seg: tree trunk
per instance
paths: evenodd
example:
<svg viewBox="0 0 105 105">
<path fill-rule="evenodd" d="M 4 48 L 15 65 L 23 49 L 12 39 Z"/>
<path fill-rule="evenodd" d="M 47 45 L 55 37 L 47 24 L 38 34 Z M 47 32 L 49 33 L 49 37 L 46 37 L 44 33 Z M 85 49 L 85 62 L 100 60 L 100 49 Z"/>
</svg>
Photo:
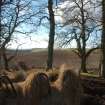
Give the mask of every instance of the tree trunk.
<svg viewBox="0 0 105 105">
<path fill-rule="evenodd" d="M 103 62 L 102 67 L 102 74 L 105 79 L 105 0 L 102 0 L 102 23 L 103 21 L 102 25 L 103 23 L 102 36 L 101 42 L 102 40 L 101 44 L 102 44 L 101 48 L 102 46 L 102 53 L 103 57 L 102 64 Z"/>
<path fill-rule="evenodd" d="M 85 24 L 86 20 L 85 22 L 84 10 L 83 5 L 84 7 L 83 2 L 83 0 L 81 1 L 82 5 L 81 12 L 82 21 L 82 25 L 81 23 L 82 27 L 81 34 L 82 41 L 82 45 L 81 58 L 81 69 L 83 72 L 87 72 L 86 67 L 86 39 L 85 28 L 86 30 Z"/>
<path fill-rule="evenodd" d="M 52 69 L 53 59 L 53 51 L 54 43 L 55 29 L 55 21 L 54 16 L 53 5 L 53 1 L 52 0 L 48 0 L 48 8 L 49 14 L 50 28 L 49 37 L 48 50 L 48 54 L 47 65 L 47 69 L 46 70 Z"/>
<path fill-rule="evenodd" d="M 1 11 L 2 5 L 2 1 L 0 0 L 0 40 L 1 38 Z M 0 41 L 0 47 L 1 45 L 1 39 Z"/>
<path fill-rule="evenodd" d="M 0 65 L 1 70 L 2 69 L 9 70 L 8 59 L 6 53 L 6 49 L 2 47 L 0 50 L 0 55 L 1 53 L 0 58 L 1 62 Z"/>
<path fill-rule="evenodd" d="M 98 75 L 99 73 L 99 77 L 102 77 L 102 65 L 103 67 L 102 62 L 102 54 L 100 54 L 99 67 L 98 66 L 99 71 Z"/>
<path fill-rule="evenodd" d="M 87 73 L 86 64 L 86 57 L 82 56 L 81 59 L 81 70 L 85 73 Z"/>
<path fill-rule="evenodd" d="M 7 56 L 5 51 L 7 50 L 5 49 L 4 48 L 2 53 L 4 64 L 4 69 L 9 71 L 9 68 Z"/>
</svg>

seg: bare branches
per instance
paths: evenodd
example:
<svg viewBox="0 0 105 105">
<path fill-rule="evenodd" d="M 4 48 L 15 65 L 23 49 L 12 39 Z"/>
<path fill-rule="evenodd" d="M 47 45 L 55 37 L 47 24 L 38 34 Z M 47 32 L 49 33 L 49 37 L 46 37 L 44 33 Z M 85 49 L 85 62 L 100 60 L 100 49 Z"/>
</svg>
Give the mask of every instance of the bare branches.
<svg viewBox="0 0 105 105">
<path fill-rule="evenodd" d="M 44 16 L 40 18 L 38 25 L 39 27 L 41 25 L 43 20 L 46 19 L 49 21 L 49 17 L 48 16 Z"/>
<path fill-rule="evenodd" d="M 74 39 L 76 41 L 75 46 L 77 47 L 77 51 L 74 51 L 79 57 L 81 60 L 81 67 L 84 67 L 80 69 L 82 69 L 82 70 L 86 69 L 86 58 L 87 58 L 86 56 L 90 54 L 93 50 L 93 49 L 97 49 L 97 47 L 93 48 L 92 47 L 93 42 L 90 46 L 92 48 L 88 53 L 86 49 L 87 47 L 87 43 L 89 43 L 89 40 L 91 40 L 95 39 L 95 34 L 94 34 L 97 29 L 98 31 L 101 27 L 101 25 L 99 21 L 101 20 L 101 18 L 96 16 L 94 7 L 95 7 L 97 3 L 95 0 L 95 2 L 91 0 L 72 0 L 70 3 L 70 5 L 67 4 L 63 10 L 64 12 L 63 16 L 65 21 L 64 22 L 63 27 L 60 27 L 64 29 L 60 31 L 57 36 L 59 42 L 58 43 L 63 46 L 67 46 L 71 44 Z M 93 39 L 90 39 L 91 37 Z M 97 41 L 96 39 L 95 41 Z M 83 62 L 83 66 L 82 64 Z"/>
<path fill-rule="evenodd" d="M 1 26 L 0 31 L 0 44 L 1 54 L 0 56 L 2 56 L 5 49 L 6 49 L 6 45 L 8 45 L 8 43 L 12 40 L 16 40 L 13 37 L 14 35 L 19 34 L 18 36 L 22 34 L 24 34 L 28 35 L 32 33 L 33 33 L 33 29 L 35 33 L 35 29 L 37 26 L 39 22 L 41 25 L 41 21 L 46 17 L 44 17 L 40 19 L 39 18 L 41 17 L 37 17 L 40 15 L 38 14 L 42 14 L 44 10 L 43 9 L 39 7 L 41 9 L 36 9 L 34 6 L 36 5 L 31 3 L 33 2 L 30 0 L 29 1 L 25 0 L 20 0 L 12 1 L 12 2 L 11 4 L 11 0 L 10 1 L 10 3 L 5 0 L 6 1 L 2 1 L 2 5 L 0 15 L 1 15 L 0 18 L 2 21 L 0 22 Z M 29 28 L 26 27 L 28 26 Z M 14 57 L 9 57 L 12 58 Z M 37 20 L 38 18 L 38 22 Z M 8 59 L 7 61 L 9 61 Z"/>
</svg>

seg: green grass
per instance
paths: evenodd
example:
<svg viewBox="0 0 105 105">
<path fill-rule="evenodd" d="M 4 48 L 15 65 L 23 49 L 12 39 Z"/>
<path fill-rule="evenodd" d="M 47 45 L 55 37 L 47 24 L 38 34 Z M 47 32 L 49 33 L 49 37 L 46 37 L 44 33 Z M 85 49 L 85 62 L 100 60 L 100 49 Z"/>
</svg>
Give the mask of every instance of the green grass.
<svg viewBox="0 0 105 105">
<path fill-rule="evenodd" d="M 91 73 L 81 73 L 82 76 L 94 77 L 99 77 L 99 75 Z"/>
</svg>

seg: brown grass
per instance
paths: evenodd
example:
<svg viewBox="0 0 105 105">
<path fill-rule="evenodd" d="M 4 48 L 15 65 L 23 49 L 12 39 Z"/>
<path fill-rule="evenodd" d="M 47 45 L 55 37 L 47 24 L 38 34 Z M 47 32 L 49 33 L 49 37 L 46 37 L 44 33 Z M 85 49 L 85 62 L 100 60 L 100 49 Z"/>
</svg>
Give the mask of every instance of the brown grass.
<svg viewBox="0 0 105 105">
<path fill-rule="evenodd" d="M 9 99 L 9 98 L 4 101 L 3 104 L 5 101 L 5 104 L 3 105 L 40 105 L 40 103 L 43 97 L 47 97 L 47 96 L 49 93 L 50 88 L 49 85 L 49 81 L 47 75 L 45 73 L 37 72 L 35 73 L 31 73 L 24 82 L 15 83 L 14 86 L 15 84 L 15 88 L 17 92 L 17 97 L 14 99 Z"/>
<path fill-rule="evenodd" d="M 57 80 L 59 75 L 59 70 L 57 69 L 55 70 L 49 70 L 47 73 L 47 74 L 49 78 L 50 82 L 53 82 Z"/>
<path fill-rule="evenodd" d="M 46 67 L 47 55 L 47 51 L 42 51 L 40 52 L 32 52 L 25 54 L 24 52 L 23 54 L 19 53 L 18 54 L 11 62 L 10 65 L 11 67 L 16 61 L 16 63 L 21 61 L 25 62 L 25 63 L 30 69 L 33 68 L 44 68 Z M 66 64 L 70 67 L 72 66 L 76 68 L 79 68 L 80 66 L 80 60 L 78 56 L 73 52 L 69 49 L 67 50 L 54 50 L 54 56 L 53 67 L 58 68 L 63 64 L 65 63 Z M 90 69 L 98 69 L 99 65 L 100 57 L 100 53 L 98 50 L 97 52 L 93 52 L 89 57 L 87 61 L 87 68 Z"/>
<path fill-rule="evenodd" d="M 75 72 L 74 69 L 65 69 L 63 68 L 59 73 L 58 71 L 53 75 L 58 74 L 59 74 L 57 80 L 54 81 L 56 82 L 50 82 L 48 76 L 43 72 L 33 72 L 29 73 L 29 75 L 24 82 L 22 82 L 14 83 L 15 88 L 17 93 L 17 97 L 13 98 L 5 98 L 5 96 L 2 98 L 1 95 L 0 96 L 1 97 L 0 102 L 1 100 L 2 99 L 6 99 L 5 101 L 4 100 L 2 101 L 3 105 L 75 105 L 80 105 L 80 99 L 82 95 L 82 88 L 81 86 L 78 72 Z M 6 92 L 1 91 L 5 94 Z M 7 95 L 11 94 L 9 93 L 5 95 Z M 10 88 L 9 88 L 10 90 L 12 89 Z M 50 73 L 52 72 L 48 72 Z M 53 74 L 49 74 L 51 75 Z"/>
<path fill-rule="evenodd" d="M 60 79 L 62 88 L 61 90 L 64 96 L 65 101 L 67 105 L 80 105 L 80 101 L 82 94 L 82 88 L 80 82 L 79 75 L 78 75 L 71 69 L 72 70 L 68 69 L 62 72 L 64 73 L 60 74 L 62 75 Z"/>
<path fill-rule="evenodd" d="M 72 70 L 68 69 L 66 70 L 62 70 L 59 75 L 58 79 L 53 83 L 51 83 L 51 96 L 47 97 L 43 100 L 41 105 L 80 105 L 80 101 L 82 94 L 82 88 L 80 83 L 79 76 Z"/>
</svg>

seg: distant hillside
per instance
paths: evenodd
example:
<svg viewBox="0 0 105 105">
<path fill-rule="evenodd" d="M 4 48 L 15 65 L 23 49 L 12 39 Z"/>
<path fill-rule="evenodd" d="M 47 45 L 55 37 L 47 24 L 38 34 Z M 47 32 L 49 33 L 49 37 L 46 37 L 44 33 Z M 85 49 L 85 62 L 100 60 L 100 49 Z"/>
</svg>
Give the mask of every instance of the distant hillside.
<svg viewBox="0 0 105 105">
<path fill-rule="evenodd" d="M 17 52 L 18 54 L 23 53 L 24 54 L 32 52 L 31 48 L 30 50 L 17 50 Z M 16 53 L 16 50 L 12 49 L 7 49 L 7 53 L 9 54 L 13 54 Z"/>
<path fill-rule="evenodd" d="M 19 51 L 16 57 L 11 61 L 10 65 L 14 66 L 12 65 L 16 64 L 21 61 L 24 62 L 25 62 L 26 65 L 30 68 L 35 68 L 46 67 L 47 55 L 47 49 L 34 49 L 30 50 L 25 50 Z M 58 50 L 54 50 L 54 61 L 53 65 L 54 67 L 58 67 L 63 64 L 67 64 L 69 67 L 80 68 L 80 60 L 77 55 L 73 52 L 72 53 L 72 49 L 56 49 Z M 97 50 L 91 54 L 87 61 L 87 68 L 95 68 L 95 69 L 97 68 L 98 70 L 100 58 L 100 52 Z"/>
</svg>

